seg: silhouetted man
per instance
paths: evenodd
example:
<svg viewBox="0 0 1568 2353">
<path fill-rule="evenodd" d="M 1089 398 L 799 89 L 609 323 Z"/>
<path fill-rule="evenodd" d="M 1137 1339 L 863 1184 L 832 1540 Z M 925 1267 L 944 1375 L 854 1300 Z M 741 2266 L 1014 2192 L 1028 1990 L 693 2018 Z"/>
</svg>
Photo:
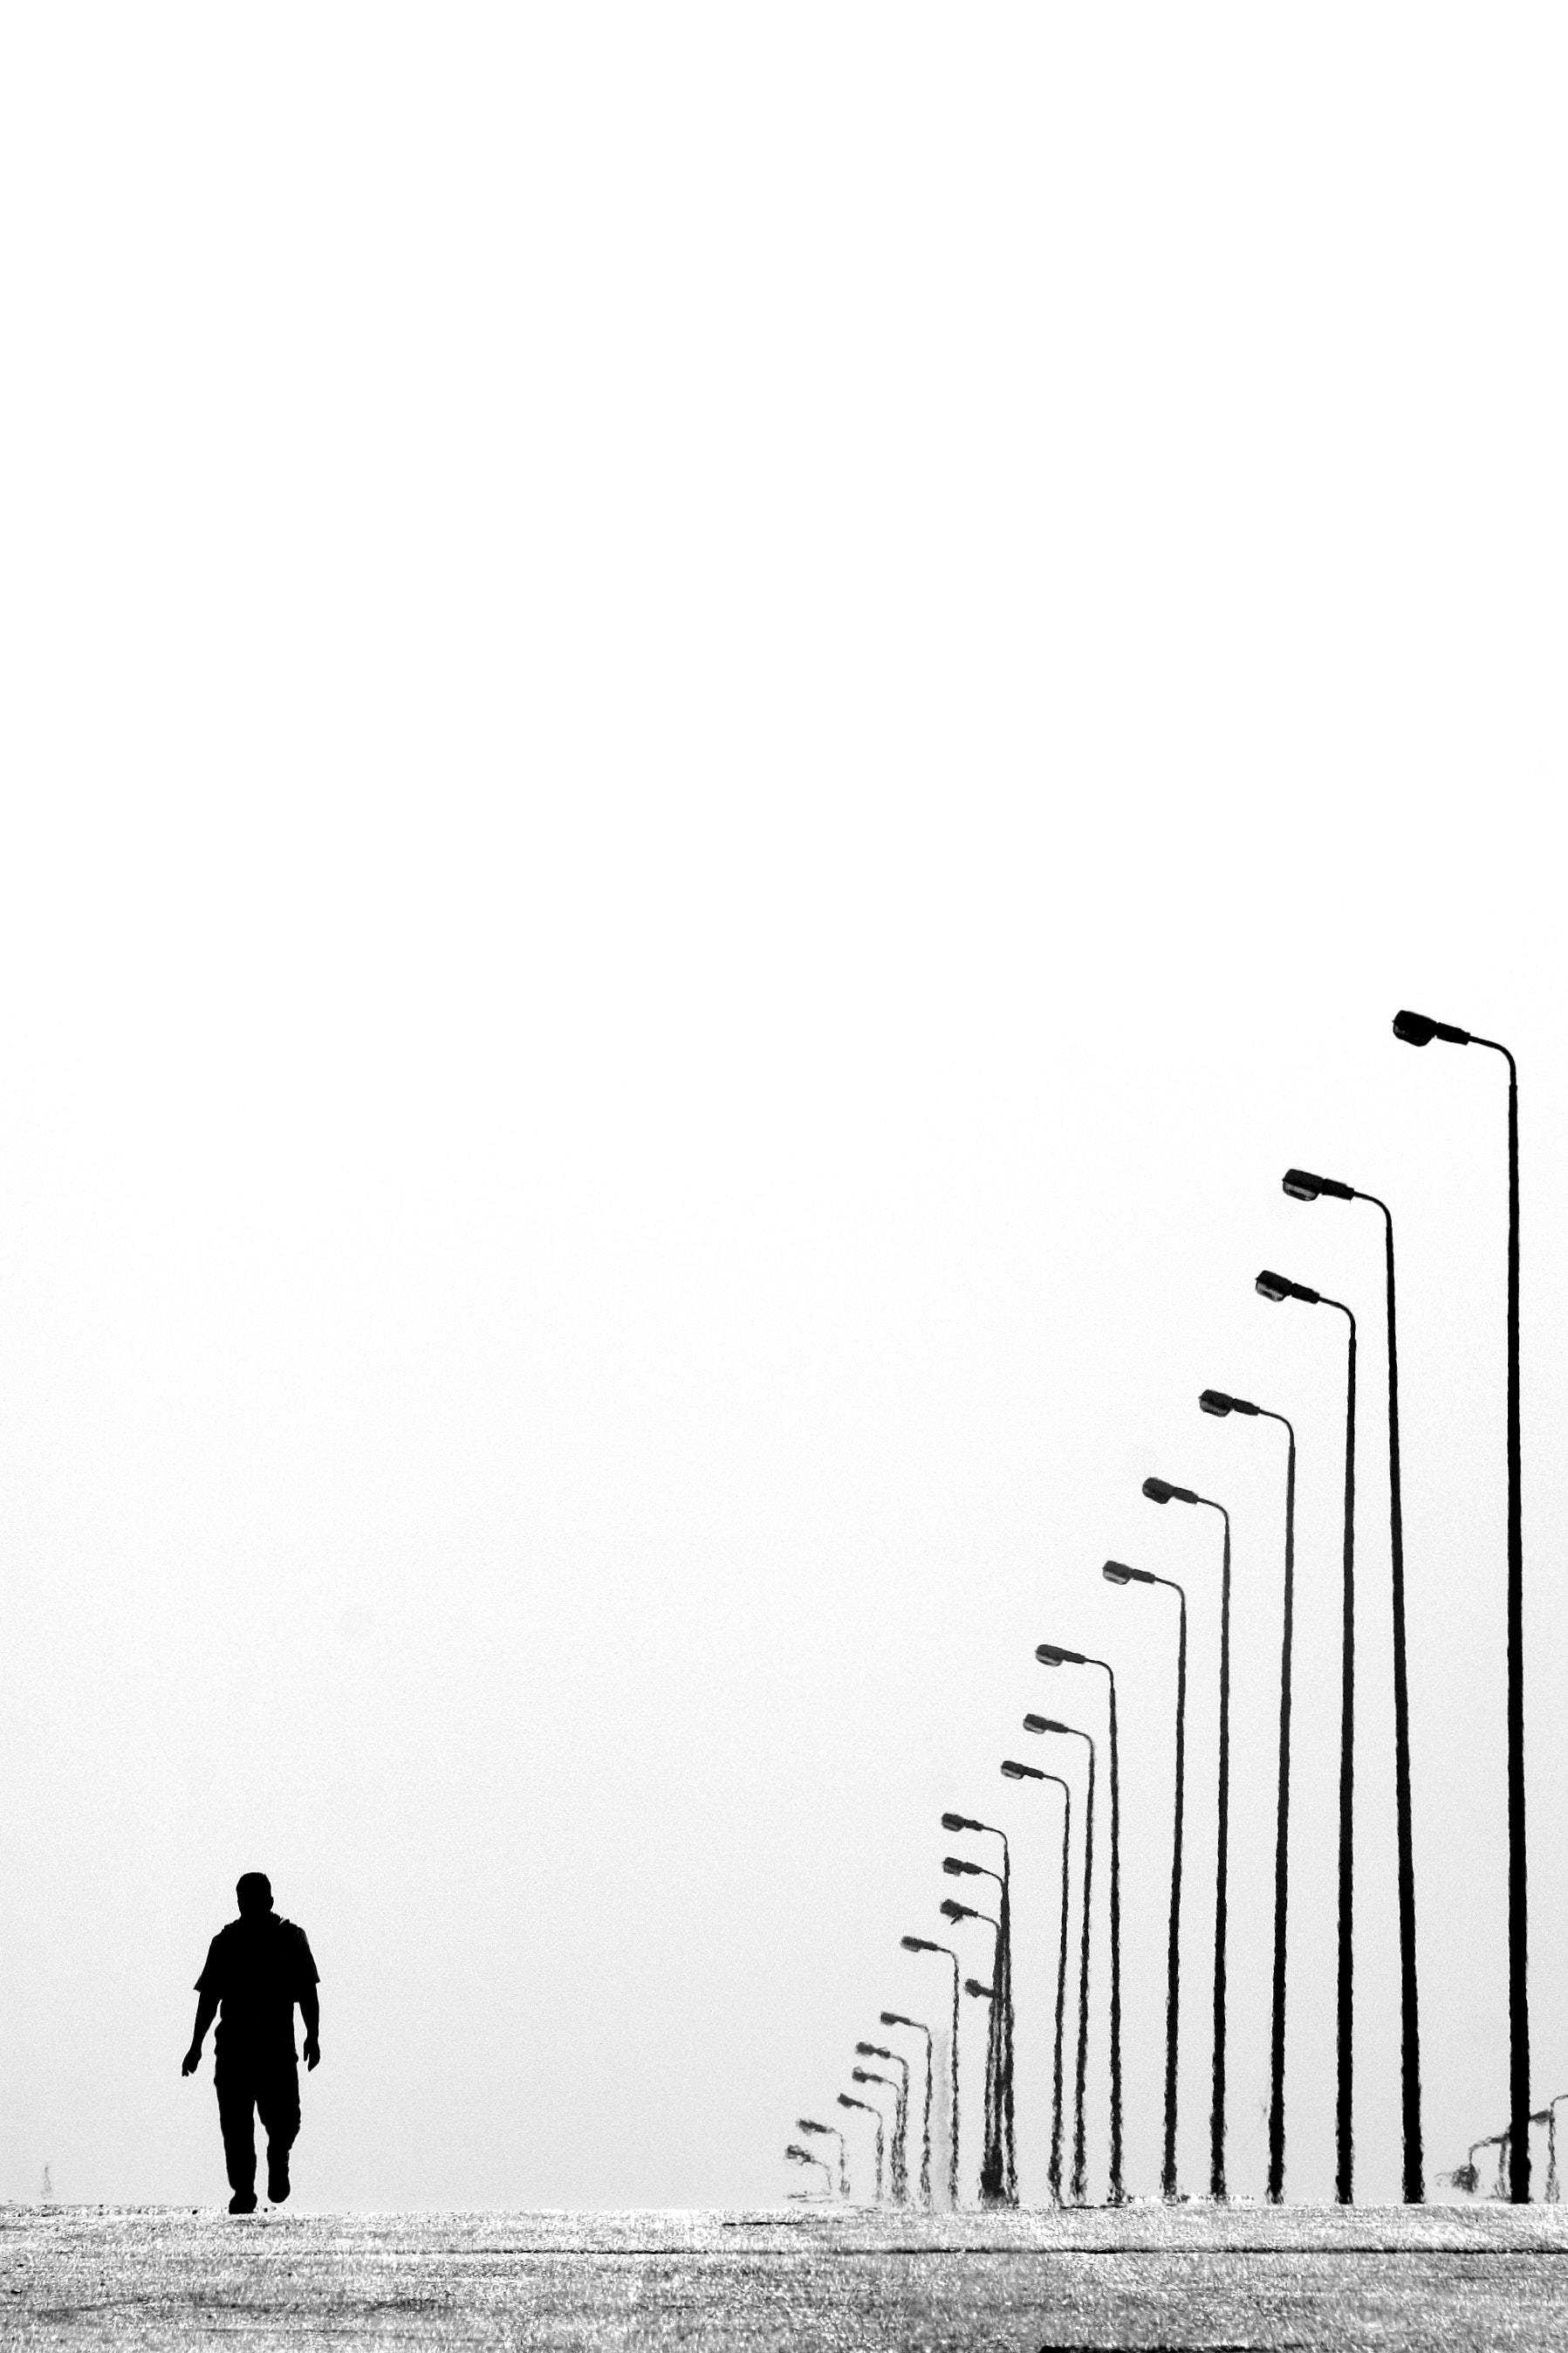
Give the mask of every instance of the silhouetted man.
<svg viewBox="0 0 1568 2353">
<path fill-rule="evenodd" d="M 196 1987 L 199 1998 L 191 2047 L 183 2061 L 182 2074 L 190 2075 L 199 2064 L 205 2032 L 222 2006 L 216 2039 L 215 2078 L 231 2198 L 229 2212 L 238 2214 L 256 2211 L 254 2114 L 258 2113 L 268 2137 L 268 2197 L 276 2204 L 289 2197 L 289 2153 L 300 2129 L 300 2113 L 292 2010 L 297 2001 L 306 2026 L 304 2057 L 310 2070 L 320 2063 L 318 1975 L 304 1930 L 275 1915 L 269 1881 L 262 1873 L 247 1873 L 236 1885 L 240 1916 L 215 1936 Z"/>
</svg>

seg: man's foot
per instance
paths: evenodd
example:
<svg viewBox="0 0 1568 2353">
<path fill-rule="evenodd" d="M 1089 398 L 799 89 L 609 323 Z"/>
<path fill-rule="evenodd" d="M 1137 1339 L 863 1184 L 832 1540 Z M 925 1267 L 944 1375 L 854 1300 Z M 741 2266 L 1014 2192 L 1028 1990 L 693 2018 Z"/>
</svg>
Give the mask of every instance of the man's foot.
<svg viewBox="0 0 1568 2353">
<path fill-rule="evenodd" d="M 247 2192 L 237 2191 L 231 2198 L 228 2210 L 231 2214 L 247 2214 L 256 2211 L 258 2200 L 253 2189 Z"/>
<path fill-rule="evenodd" d="M 275 2204 L 286 2201 L 290 2194 L 290 2185 L 287 2150 L 275 2155 L 268 2151 L 268 2198 Z"/>
</svg>

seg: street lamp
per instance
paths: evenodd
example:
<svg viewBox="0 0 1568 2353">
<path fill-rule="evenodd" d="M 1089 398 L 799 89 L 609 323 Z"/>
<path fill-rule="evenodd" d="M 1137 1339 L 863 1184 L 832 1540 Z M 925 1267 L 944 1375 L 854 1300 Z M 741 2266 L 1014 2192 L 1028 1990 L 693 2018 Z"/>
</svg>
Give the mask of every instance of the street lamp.
<svg viewBox="0 0 1568 2353">
<path fill-rule="evenodd" d="M 980 2183 L 982 2203 L 1017 2204 L 1014 2083 L 1014 2027 L 1012 1992 L 1010 1899 L 1010 1852 L 1006 1835 L 998 1827 L 951 1810 L 942 1815 L 942 1827 L 952 1832 L 973 1831 L 997 1837 L 1002 1846 L 999 1916 L 994 1973 L 995 1997 L 987 2038 L 984 2136 Z"/>
<path fill-rule="evenodd" d="M 858 2042 L 855 2047 L 857 2054 L 863 2057 L 876 2056 L 900 2065 L 902 2074 L 891 2160 L 891 2190 L 894 2202 L 906 2203 L 908 2195 L 907 2163 L 907 2137 L 910 2083 L 910 2064 L 902 2055 L 887 2047 Z M 871 2080 L 888 2081 L 877 2076 Z"/>
<path fill-rule="evenodd" d="M 922 2205 L 929 2207 L 931 2202 L 930 2163 L 931 2148 L 931 2119 L 933 2092 L 934 2042 L 931 2030 L 922 2022 L 899 2013 L 884 2011 L 879 2014 L 879 2022 L 886 2026 L 898 2026 L 920 2032 L 925 2040 L 925 2072 L 920 2193 Z"/>
<path fill-rule="evenodd" d="M 1227 2197 L 1226 2172 L 1226 2015 L 1230 1652 L 1231 1530 L 1226 1507 L 1191 1490 L 1151 1475 L 1142 1482 L 1142 1493 L 1163 1506 L 1173 1500 L 1216 1510 L 1223 1520 L 1223 1539 L 1220 1619 L 1216 1872 L 1214 1978 L 1214 2039 L 1212 2088 L 1210 2195 L 1218 2201 Z"/>
<path fill-rule="evenodd" d="M 907 2175 L 903 2156 L 907 2113 L 906 2105 L 907 2073 L 905 2089 L 896 2080 L 860 2067 L 851 2069 L 851 2079 L 861 2084 L 880 2084 L 895 2093 L 895 2116 L 891 2170 L 891 2200 L 896 2203 L 905 2203 L 907 2193 Z"/>
<path fill-rule="evenodd" d="M 1062 2146 L 1064 2127 L 1064 2044 L 1065 2000 L 1070 1894 L 1071 1789 L 1064 1777 L 1007 1758 L 1000 1767 L 1003 1776 L 1014 1781 L 1027 1779 L 1053 1782 L 1063 1790 L 1064 1799 L 1061 1903 L 1057 1982 L 1054 2069 L 1054 2114 L 1049 2179 L 1054 2202 L 1062 2203 Z"/>
<path fill-rule="evenodd" d="M 1548 2129 L 1548 2173 L 1543 2202 L 1560 2202 L 1560 2193 L 1556 2160 L 1555 2110 L 1557 2105 L 1568 2099 L 1568 2093 L 1555 2097 L 1534 2121 L 1546 2123 Z"/>
<path fill-rule="evenodd" d="M 1108 1583 L 1124 1588 L 1131 1583 L 1164 1587 L 1177 1595 L 1179 1607 L 1176 1697 L 1173 1857 L 1168 1935 L 1164 2138 L 1162 2186 L 1166 2201 L 1174 2201 L 1179 2196 L 1176 2158 L 1179 2032 L 1179 1961 L 1184 1801 L 1184 1715 L 1186 1675 L 1187 1625 L 1185 1590 L 1176 1582 L 1121 1562 L 1106 1561 L 1101 1575 Z"/>
<path fill-rule="evenodd" d="M 1520 1186 L 1517 1063 L 1506 1046 L 1405 1009 L 1394 1018 L 1394 1034 L 1403 1041 L 1423 1047 L 1434 1038 L 1458 1044 L 1475 1043 L 1502 1055 L 1508 1065 L 1509 1214 L 1507 1311 L 1507 1446 L 1508 1466 L 1507 1708 L 1509 1854 L 1509 1984 L 1510 2042 L 1510 2202 L 1530 2202 L 1530 2045 L 1527 1968 L 1528 1920 L 1526 1811 L 1523 1741 L 1523 1619 L 1520 1347 Z"/>
<path fill-rule="evenodd" d="M 1087 2201 L 1086 2137 L 1086 2091 L 1089 1989 L 1090 1940 L 1093 1874 L 1093 1838 L 1096 1767 L 1095 1745 L 1092 1736 L 1078 1727 L 1032 1713 L 1023 1717 L 1023 1728 L 1032 1734 L 1068 1736 L 1084 1740 L 1089 1757 L 1084 1819 L 1084 1865 L 1079 1978 L 1079 2021 L 1076 2063 L 1075 2129 L 1071 2195 L 1076 2204 Z"/>
<path fill-rule="evenodd" d="M 1507 2135 L 1493 2135 L 1479 2140 L 1469 2147 L 1465 2164 L 1456 2168 L 1447 2177 L 1451 2185 L 1468 2194 L 1473 2194 L 1479 2187 L 1479 2168 L 1475 2162 L 1477 2151 L 1483 2147 L 1500 2147 L 1507 2138 Z"/>
<path fill-rule="evenodd" d="M 1269 2126 L 1268 2200 L 1276 2204 L 1283 2200 L 1285 2157 L 1285 2079 L 1289 1788 L 1292 1672 L 1296 1440 L 1293 1426 L 1286 1417 L 1245 1399 L 1209 1388 L 1199 1394 L 1199 1409 L 1216 1419 L 1231 1415 L 1273 1419 L 1286 1430 L 1288 1438 L 1276 1839 Z"/>
<path fill-rule="evenodd" d="M 1064 1665 L 1089 1667 L 1104 1672 L 1108 1678 L 1110 1816 L 1110 1915 L 1111 1974 L 1110 2006 L 1110 2203 L 1123 2203 L 1122 2158 L 1122 2082 L 1121 2025 L 1121 1902 L 1119 1852 L 1119 1750 L 1115 1674 L 1108 1662 L 1047 1642 L 1037 1643 L 1035 1655 L 1040 1663 L 1055 1668 Z"/>
<path fill-rule="evenodd" d="M 791 2144 L 786 2147 L 784 2153 L 786 2159 L 804 2165 L 821 2167 L 827 2178 L 827 2195 L 830 2199 L 833 2194 L 833 2183 L 831 2168 L 826 2162 L 798 2144 Z"/>
<path fill-rule="evenodd" d="M 871 2103 L 840 2093 L 837 2096 L 837 2105 L 847 2109 L 859 2109 L 872 2116 L 876 2128 L 875 2157 L 875 2203 L 881 2204 L 883 2195 L 884 2118 L 880 2109 Z"/>
<path fill-rule="evenodd" d="M 1349 1329 L 1342 1570 L 1342 1696 L 1339 1807 L 1337 2025 L 1336 2199 L 1348 2205 L 1353 2195 L 1353 1754 L 1354 1734 L 1354 1535 L 1357 1331 L 1355 1315 L 1347 1305 L 1266 1269 L 1255 1279 L 1258 1293 L 1276 1303 L 1290 1298 L 1310 1304 L 1327 1304 L 1346 1315 Z"/>
<path fill-rule="evenodd" d="M 804 2132 L 830 2137 L 838 2143 L 839 2194 L 847 2199 L 848 2192 L 848 2181 L 845 2137 L 837 2128 L 803 2116 L 797 2119 L 797 2128 Z"/>
<path fill-rule="evenodd" d="M 953 1976 L 952 2021 L 950 2052 L 949 2186 L 950 2204 L 956 2211 L 959 2201 L 959 2042 L 961 1967 L 957 1954 L 952 1949 L 927 1938 L 907 1935 L 900 1938 L 900 1947 L 910 1952 L 940 1954 L 952 1960 Z"/>
<path fill-rule="evenodd" d="M 1397 1873 L 1401 1968 L 1403 2190 L 1405 2202 L 1421 2203 L 1425 2195 L 1421 2106 L 1415 1902 L 1414 1871 L 1398 1404 L 1394 1241 L 1391 1210 L 1382 1199 L 1342 1182 L 1291 1168 L 1281 1181 L 1288 1197 L 1309 1202 L 1321 1197 L 1368 1202 L 1381 1212 L 1384 1223 L 1390 1486 L 1390 1509 Z"/>
</svg>

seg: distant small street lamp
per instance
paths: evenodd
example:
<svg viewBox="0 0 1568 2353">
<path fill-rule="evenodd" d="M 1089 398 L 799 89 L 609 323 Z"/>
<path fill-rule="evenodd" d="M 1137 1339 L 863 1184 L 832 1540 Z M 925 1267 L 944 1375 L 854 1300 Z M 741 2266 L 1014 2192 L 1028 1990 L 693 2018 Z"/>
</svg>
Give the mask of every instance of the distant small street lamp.
<svg viewBox="0 0 1568 2353">
<path fill-rule="evenodd" d="M 938 1953 L 952 1961 L 953 1976 L 952 2033 L 950 2051 L 949 2187 L 950 2203 L 955 2210 L 959 2203 L 959 2042 L 961 1964 L 952 1949 L 927 1938 L 906 1935 L 900 1938 L 900 1947 L 912 1953 Z"/>
<path fill-rule="evenodd" d="M 838 2105 L 847 2109 L 858 2109 L 869 2115 L 874 2120 L 876 2128 L 875 2155 L 875 2200 L 879 2205 L 883 2200 L 884 2119 L 881 2110 L 872 2104 L 841 2093 L 837 2096 Z"/>
<path fill-rule="evenodd" d="M 924 2039 L 925 2068 L 920 2194 L 922 2205 L 929 2207 L 931 2201 L 930 2166 L 931 2119 L 934 2084 L 934 2039 L 931 2029 L 921 2021 L 901 2014 L 884 2010 L 879 2015 L 879 2022 L 885 2026 L 904 2028 L 919 2032 Z"/>
<path fill-rule="evenodd" d="M 784 2153 L 786 2159 L 806 2166 L 820 2166 L 826 2178 L 827 2186 L 826 2194 L 830 2198 L 833 2193 L 832 2171 L 826 2160 L 816 2157 L 810 2151 L 797 2144 L 791 2144 L 786 2147 Z"/>
<path fill-rule="evenodd" d="M 849 2192 L 845 2135 L 836 2127 L 803 2116 L 797 2119 L 797 2128 L 804 2132 L 830 2137 L 837 2141 L 838 2147 L 838 2181 L 839 2194 L 847 2199 Z"/>
</svg>

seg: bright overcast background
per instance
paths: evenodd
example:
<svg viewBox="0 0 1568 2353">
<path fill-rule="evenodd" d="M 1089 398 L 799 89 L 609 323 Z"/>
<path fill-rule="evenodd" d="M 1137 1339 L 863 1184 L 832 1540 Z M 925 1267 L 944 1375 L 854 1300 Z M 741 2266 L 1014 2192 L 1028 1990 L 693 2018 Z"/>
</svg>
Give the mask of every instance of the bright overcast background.
<svg viewBox="0 0 1568 2353">
<path fill-rule="evenodd" d="M 1279 1432 L 1198 1416 L 1215 1383 L 1294 1415 L 1301 1437 L 1289 2193 L 1329 2195 L 1343 1323 L 1252 1292 L 1267 1264 L 1350 1301 L 1362 1314 L 1358 2144 L 1362 2196 L 1399 2185 L 1382 1232 L 1374 1211 L 1284 1199 L 1296 1161 L 1383 1193 L 1398 1219 L 1426 2119 L 1433 2168 L 1507 2119 L 1502 1637 L 1505 1068 L 1392 1039 L 1409 1004 L 1516 1049 L 1522 1071 L 1526 1542 L 1535 2098 L 1568 2089 L 1563 971 L 1568 32 L 1554 7 L 73 5 L 10 10 L 0 39 L 0 2196 L 209 2202 L 224 2195 L 210 2071 L 181 2082 L 207 1938 L 266 1869 L 322 1970 L 322 2057 L 295 2165 L 305 2207 L 777 2202 L 795 2121 L 846 2087 L 884 2005 L 941 2020 L 946 1966 L 898 1949 L 939 1932 L 943 1806 L 1016 1831 L 1021 2166 L 1044 2196 L 1058 1823 L 1055 1794 L 1009 1787 L 1026 1707 L 1090 1711 L 1033 1644 L 1053 1637 L 1115 1656 L 1122 1675 L 1128 2176 L 1158 2189 L 1173 1657 L 1169 1604 L 1103 1586 L 1113 1554 L 1187 1579 L 1193 1620 L 1182 2173 L 1206 2181 L 1217 1524 L 1139 1493 L 1155 1469 L 1230 1503 L 1237 1521 L 1231 2154 L 1236 2188 L 1260 2195 L 1283 1484 Z M 1104 1976 L 1096 1976 L 1093 2153 L 1103 2183 Z"/>
</svg>

